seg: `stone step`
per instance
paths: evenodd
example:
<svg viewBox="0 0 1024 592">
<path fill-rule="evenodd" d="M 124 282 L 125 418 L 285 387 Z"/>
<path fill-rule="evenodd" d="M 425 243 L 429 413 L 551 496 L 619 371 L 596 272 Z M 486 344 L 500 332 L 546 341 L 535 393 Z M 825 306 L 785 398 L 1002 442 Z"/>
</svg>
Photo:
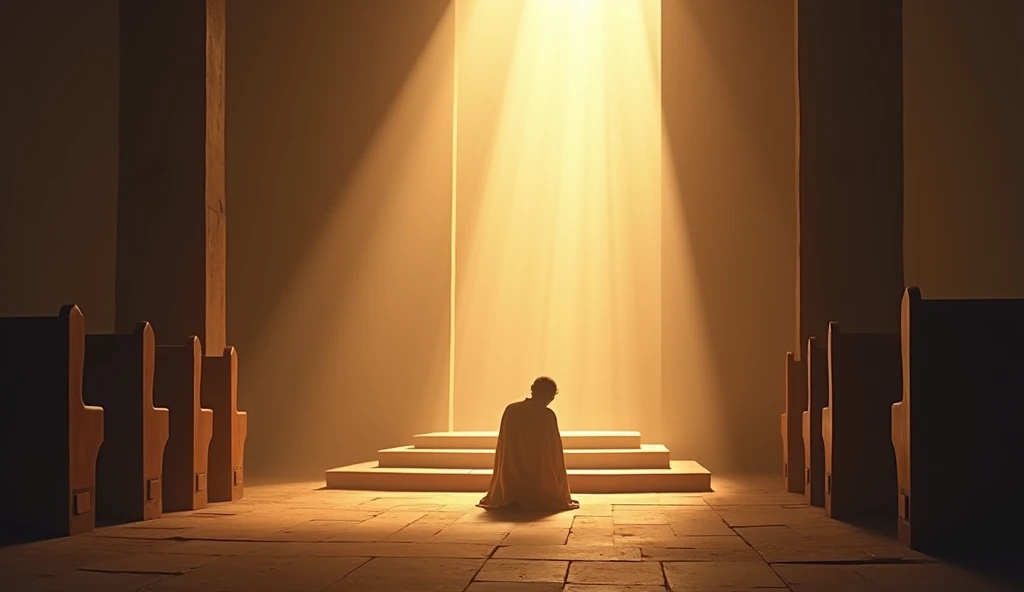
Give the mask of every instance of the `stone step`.
<svg viewBox="0 0 1024 592">
<path fill-rule="evenodd" d="M 493 467 L 495 450 L 491 448 L 458 449 L 454 448 L 421 448 L 417 446 L 403 446 L 378 451 L 379 468 L 473 469 L 489 469 Z M 613 449 L 583 448 L 566 449 L 564 456 L 567 469 L 670 469 L 670 452 L 665 446 L 658 444 L 644 444 L 634 448 Z"/>
<path fill-rule="evenodd" d="M 561 431 L 563 446 L 565 450 L 580 449 L 639 449 L 641 445 L 641 436 L 639 431 Z M 414 448 L 437 449 L 496 449 L 498 431 L 459 431 L 457 432 L 436 432 L 416 435 L 412 438 Z"/>
<path fill-rule="evenodd" d="M 326 471 L 326 485 L 328 489 L 369 490 L 373 491 L 472 492 L 485 493 L 489 485 L 491 469 L 388 468 L 379 466 L 377 460 Z M 577 469 L 568 471 L 570 487 L 574 493 L 617 493 L 704 492 L 711 491 L 711 473 L 695 461 L 673 460 L 668 469 L 617 469 L 613 470 Z"/>
</svg>

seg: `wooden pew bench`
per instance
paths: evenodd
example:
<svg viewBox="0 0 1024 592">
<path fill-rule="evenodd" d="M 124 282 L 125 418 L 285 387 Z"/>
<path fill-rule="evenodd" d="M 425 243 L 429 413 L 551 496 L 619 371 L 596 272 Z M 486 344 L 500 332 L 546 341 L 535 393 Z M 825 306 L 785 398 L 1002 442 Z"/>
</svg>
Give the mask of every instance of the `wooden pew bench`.
<svg viewBox="0 0 1024 592">
<path fill-rule="evenodd" d="M 84 405 L 82 396 L 85 343 L 84 318 L 76 305 L 63 306 L 57 317 L 0 318 L 0 400 L 3 406 L 0 419 L 0 531 L 19 536 L 65 536 L 92 530 L 95 524 L 96 482 L 96 460 L 104 435 L 103 408 Z"/>
<path fill-rule="evenodd" d="M 786 363 L 784 410 L 781 416 L 781 432 L 783 448 L 783 474 L 786 484 L 787 491 L 794 493 L 803 493 L 805 477 L 804 452 L 802 430 L 803 414 L 807 409 L 808 398 L 807 393 L 807 371 L 805 363 L 801 360 L 797 360 L 792 352 L 787 352 Z"/>
<path fill-rule="evenodd" d="M 164 458 L 162 495 L 165 512 L 201 509 L 208 504 L 208 457 L 213 429 L 213 411 L 201 407 L 202 351 L 198 338 L 190 337 L 186 344 L 178 346 L 157 346 L 154 379 L 154 400 L 158 406 L 169 408 L 169 433 Z"/>
<path fill-rule="evenodd" d="M 891 437 L 898 468 L 898 528 L 900 540 L 914 548 L 922 550 L 1005 548 L 1020 546 L 1021 528 L 1024 524 L 1024 510 L 1016 484 L 1024 461 L 1024 300 L 924 300 L 918 288 L 908 288 L 903 295 L 901 315 L 902 400 L 891 407 Z"/>
<path fill-rule="evenodd" d="M 824 485 L 824 446 L 821 434 L 821 410 L 827 403 L 827 349 L 819 343 L 815 337 L 809 337 L 804 361 L 807 371 L 807 409 L 802 412 L 802 434 L 805 470 L 804 489 L 805 499 L 809 505 L 823 507 L 825 502 Z"/>
<path fill-rule="evenodd" d="M 838 323 L 829 324 L 827 349 L 828 363 L 828 404 L 822 411 L 822 435 L 825 453 L 825 514 L 840 520 L 876 524 L 888 520 L 890 524 L 896 513 L 896 466 L 889 433 L 891 405 L 901 398 L 902 375 L 899 334 L 843 333 Z"/>
<path fill-rule="evenodd" d="M 243 496 L 244 474 L 244 447 L 247 435 L 247 414 L 237 410 L 237 391 L 238 357 L 234 347 L 227 347 L 221 356 L 205 357 L 202 371 L 202 404 L 213 411 L 213 433 L 209 451 L 209 502 L 235 501 Z"/>
<path fill-rule="evenodd" d="M 86 335 L 84 393 L 85 399 L 104 408 L 105 443 L 100 452 L 97 464 L 97 520 L 108 524 L 147 520 L 161 516 L 163 507 L 161 479 L 165 446 L 168 440 L 169 420 L 167 409 L 153 407 L 153 385 L 156 349 L 153 330 L 148 323 L 140 323 L 133 334 Z"/>
</svg>

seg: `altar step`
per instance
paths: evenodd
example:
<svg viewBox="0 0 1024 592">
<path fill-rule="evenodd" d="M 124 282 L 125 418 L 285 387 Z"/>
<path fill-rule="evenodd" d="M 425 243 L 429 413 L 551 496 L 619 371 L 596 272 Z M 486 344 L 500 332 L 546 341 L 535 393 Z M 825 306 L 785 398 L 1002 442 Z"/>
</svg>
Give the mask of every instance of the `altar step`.
<svg viewBox="0 0 1024 592">
<path fill-rule="evenodd" d="M 378 451 L 379 468 L 475 469 L 492 469 L 494 462 L 495 448 L 421 448 L 417 445 L 398 447 Z M 565 448 L 564 456 L 567 469 L 596 469 L 600 470 L 619 469 L 670 469 L 670 452 L 665 446 L 658 444 L 642 445 L 635 448 L 608 449 L 598 448 Z"/>
<path fill-rule="evenodd" d="M 498 432 L 438 432 L 413 436 L 413 445 L 378 450 L 378 460 L 328 470 L 325 475 L 327 488 L 360 490 L 486 492 L 490 481 Z M 695 461 L 671 459 L 669 450 L 661 444 L 642 444 L 640 433 L 632 431 L 563 431 L 561 435 L 571 490 L 577 493 L 701 492 L 710 490 L 710 472 Z"/>
<path fill-rule="evenodd" d="M 641 435 L 639 431 L 560 431 L 564 449 L 639 449 L 641 445 Z M 415 435 L 412 442 L 415 448 L 438 449 L 496 449 L 498 432 L 494 431 L 462 431 L 460 432 L 437 432 Z"/>
<path fill-rule="evenodd" d="M 490 469 L 469 470 L 465 469 L 381 468 L 376 461 L 332 469 L 326 472 L 326 488 L 332 489 L 387 491 L 446 492 L 465 492 L 482 493 L 487 491 L 492 473 Z M 570 488 L 573 493 L 651 493 L 674 492 L 711 492 L 710 472 L 695 461 L 671 461 L 670 467 L 665 469 L 638 469 L 568 470 Z"/>
</svg>

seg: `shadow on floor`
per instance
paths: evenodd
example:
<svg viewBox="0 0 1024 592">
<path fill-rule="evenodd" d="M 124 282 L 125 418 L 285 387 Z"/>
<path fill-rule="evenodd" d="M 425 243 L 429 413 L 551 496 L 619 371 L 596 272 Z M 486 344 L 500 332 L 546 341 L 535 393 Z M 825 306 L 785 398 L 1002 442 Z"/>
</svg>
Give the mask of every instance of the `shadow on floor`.
<svg viewBox="0 0 1024 592">
<path fill-rule="evenodd" d="M 498 522 L 526 523 L 540 521 L 544 519 L 570 510 L 529 510 L 523 509 L 517 506 L 509 506 L 501 508 L 488 509 L 482 513 L 482 517 L 487 520 Z"/>
</svg>

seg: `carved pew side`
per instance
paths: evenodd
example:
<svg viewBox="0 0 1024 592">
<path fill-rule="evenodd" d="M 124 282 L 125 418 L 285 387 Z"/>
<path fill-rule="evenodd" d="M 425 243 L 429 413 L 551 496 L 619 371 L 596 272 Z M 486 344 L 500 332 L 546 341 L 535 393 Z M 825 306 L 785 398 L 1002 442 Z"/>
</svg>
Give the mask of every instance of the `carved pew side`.
<svg viewBox="0 0 1024 592">
<path fill-rule="evenodd" d="M 208 504 L 208 456 L 213 428 L 213 411 L 201 407 L 202 351 L 198 338 L 192 337 L 182 346 L 157 346 L 154 379 L 154 397 L 156 404 L 169 409 L 169 432 L 164 459 L 162 492 L 164 512 L 202 509 Z"/>
<path fill-rule="evenodd" d="M 204 360 L 202 376 L 202 404 L 213 411 L 213 433 L 209 454 L 209 502 L 233 501 L 242 498 L 244 479 L 244 447 L 247 435 L 247 414 L 237 410 L 237 390 L 238 358 L 234 347 L 227 347 L 222 356 L 208 357 Z"/>
<path fill-rule="evenodd" d="M 97 519 L 102 523 L 119 523 L 154 519 L 162 515 L 162 487 L 161 480 L 164 452 L 168 437 L 168 409 L 153 406 L 153 385 L 156 348 L 153 330 L 148 323 L 140 323 L 132 334 L 107 334 L 86 336 L 84 391 L 86 400 L 104 407 L 105 444 L 101 449 L 97 463 Z"/>
<path fill-rule="evenodd" d="M 825 514 L 840 520 L 871 522 L 890 519 L 896 514 L 895 501 L 897 491 L 895 459 L 889 435 L 891 405 L 900 399 L 902 375 L 899 334 L 844 333 L 835 322 L 829 324 L 827 352 L 828 360 L 828 406 L 822 410 L 822 434 L 825 451 Z"/>
<path fill-rule="evenodd" d="M 0 514 L 0 532 L 50 536 L 74 535 L 95 528 L 95 484 L 97 454 L 103 442 L 103 408 L 83 404 L 82 388 L 85 342 L 84 318 L 76 305 L 62 307 L 57 317 L 0 318 L 0 401 L 4 407 L 0 415 Z"/>
<path fill-rule="evenodd" d="M 802 412 L 802 437 L 804 452 L 805 475 L 804 484 L 804 495 L 809 505 L 823 507 L 825 502 L 824 489 L 824 446 L 821 434 L 821 410 L 827 403 L 827 352 L 825 347 L 819 345 L 816 337 L 809 337 L 804 361 L 807 371 L 807 410 Z"/>
<path fill-rule="evenodd" d="M 783 470 L 787 491 L 795 493 L 803 493 L 805 476 L 804 453 L 802 434 L 803 415 L 807 408 L 807 372 L 804 361 L 795 359 L 793 352 L 787 352 L 784 409 L 781 418 L 781 431 L 783 447 Z"/>
<path fill-rule="evenodd" d="M 1024 510 L 1015 484 L 1024 459 L 1024 300 L 923 300 L 919 288 L 908 288 L 904 293 L 901 314 L 901 337 L 903 372 L 903 399 L 891 408 L 891 437 L 898 464 L 898 528 L 900 540 L 918 550 L 1019 546 L 1020 529 L 1024 524 Z"/>
</svg>

